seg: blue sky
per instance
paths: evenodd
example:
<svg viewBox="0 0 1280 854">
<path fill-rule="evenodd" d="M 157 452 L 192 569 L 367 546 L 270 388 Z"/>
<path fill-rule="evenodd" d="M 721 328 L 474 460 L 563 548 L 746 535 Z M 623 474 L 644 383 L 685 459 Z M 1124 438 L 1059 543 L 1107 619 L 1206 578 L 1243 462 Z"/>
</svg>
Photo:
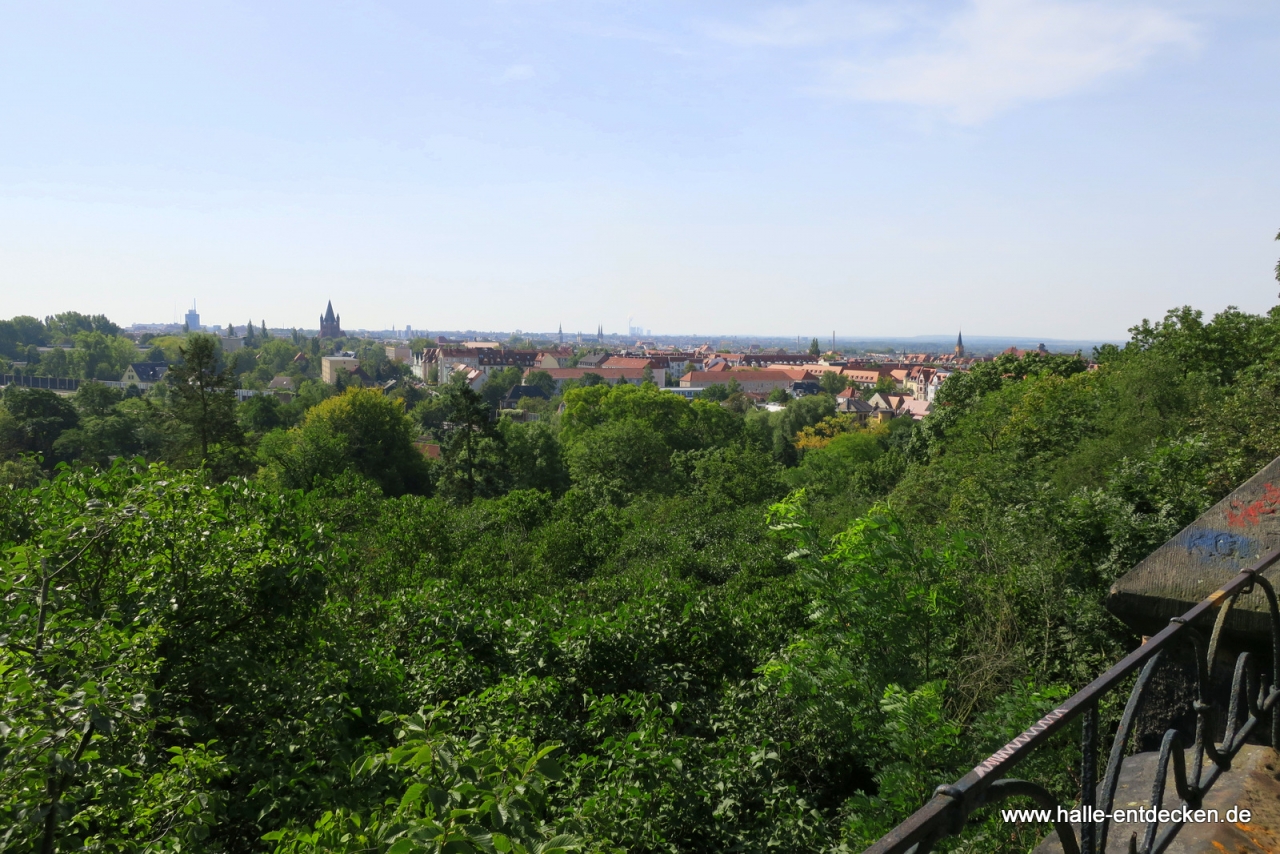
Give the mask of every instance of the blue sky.
<svg viewBox="0 0 1280 854">
<path fill-rule="evenodd" d="M 1263 311 L 1275 303 L 1280 204 L 1280 3 L 1028 0 L 933 2 L 609 2 L 605 0 L 471 0 L 465 3 L 221 3 L 0 4 L 0 314 L 102 311 L 121 321 L 167 321 L 196 299 L 205 322 L 311 326 L 330 297 L 348 326 L 501 329 L 623 330 L 629 316 L 657 332 L 867 336 L 965 332 L 1069 338 L 1122 338 L 1128 326 L 1178 305 Z"/>
</svg>

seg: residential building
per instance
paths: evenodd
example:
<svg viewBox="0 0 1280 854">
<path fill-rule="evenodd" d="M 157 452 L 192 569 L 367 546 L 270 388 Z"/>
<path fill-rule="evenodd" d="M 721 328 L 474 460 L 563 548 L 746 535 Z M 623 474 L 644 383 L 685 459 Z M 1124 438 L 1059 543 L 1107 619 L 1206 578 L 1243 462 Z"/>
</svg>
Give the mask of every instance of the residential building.
<svg viewBox="0 0 1280 854">
<path fill-rule="evenodd" d="M 680 388 L 702 389 L 715 385 L 727 385 L 734 381 L 742 391 L 764 393 L 768 393 L 776 389 L 786 390 L 794 383 L 812 377 L 805 372 L 805 377 L 799 378 L 791 376 L 790 372 L 782 370 L 763 369 L 740 371 L 693 371 L 680 378 Z"/>
<path fill-rule="evenodd" d="M 684 373 L 695 357 L 691 354 L 676 352 L 666 354 L 650 352 L 646 354 L 655 369 L 660 368 L 665 369 L 668 377 L 677 377 Z"/>
<path fill-rule="evenodd" d="M 896 412 L 901 406 L 903 401 L 906 397 L 906 395 L 878 392 L 866 397 L 866 402 L 873 406 L 874 408 L 891 412 Z"/>
<path fill-rule="evenodd" d="M 928 401 L 916 399 L 907 395 L 875 393 L 865 401 L 878 412 L 888 413 L 890 417 L 908 416 L 920 421 L 932 411 L 932 405 Z"/>
<path fill-rule="evenodd" d="M 121 379 L 125 385 L 148 385 L 161 381 L 169 369 L 169 365 L 165 363 L 153 362 L 141 362 L 128 365 Z"/>
<path fill-rule="evenodd" d="M 338 372 L 353 373 L 359 369 L 359 361 L 353 353 L 347 352 L 341 354 L 321 357 L 321 378 L 323 382 L 333 385 L 337 383 Z"/>
<path fill-rule="evenodd" d="M 858 398 L 854 389 L 845 389 L 837 394 L 836 403 L 838 412 L 852 414 L 859 424 L 866 425 L 872 415 L 876 411 L 874 406 L 867 402 Z"/>
<path fill-rule="evenodd" d="M 660 387 L 665 387 L 668 383 L 668 373 L 666 367 L 657 365 L 657 360 L 646 357 L 630 357 L 612 355 L 592 369 L 603 375 L 607 372 L 617 370 L 638 370 L 642 372 L 647 370 L 650 374 L 654 383 Z"/>
<path fill-rule="evenodd" d="M 934 368 L 919 366 L 915 366 L 907 369 L 905 377 L 901 384 L 903 389 L 914 397 L 922 400 L 926 399 L 927 388 L 937 372 Z"/>
<path fill-rule="evenodd" d="M 521 385 L 516 385 L 502 401 L 502 409 L 518 409 L 521 401 L 527 399 L 548 399 L 548 395 L 539 386 Z"/>
<path fill-rule="evenodd" d="M 565 382 L 572 380 L 581 380 L 588 374 L 593 374 L 600 377 L 605 384 L 612 385 L 623 383 L 638 385 L 642 384 L 646 381 L 644 369 L 640 370 L 629 368 L 607 370 L 598 368 L 578 368 L 543 369 L 539 368 L 535 369 L 548 373 L 556 383 L 557 392 L 561 390 Z M 525 371 L 526 379 L 533 369 Z"/>
<path fill-rule="evenodd" d="M 389 361 L 400 363 L 410 363 L 412 359 L 412 354 L 408 344 L 398 344 L 394 345 L 386 345 L 384 350 Z"/>
<path fill-rule="evenodd" d="M 486 379 L 491 373 L 511 367 L 526 369 L 540 366 L 546 362 L 545 351 L 529 350 L 512 350 L 495 346 L 487 347 L 443 347 L 425 351 L 420 362 L 415 360 L 415 367 L 420 365 L 423 378 L 432 364 L 437 366 L 439 383 L 448 382 L 456 364 L 479 370 Z"/>
<path fill-rule="evenodd" d="M 654 361 L 647 357 L 636 357 L 617 355 L 609 355 L 597 364 L 598 367 L 607 368 L 633 368 L 642 369 L 655 367 Z"/>
<path fill-rule="evenodd" d="M 441 383 L 453 381 L 453 375 L 459 374 L 465 377 L 466 384 L 475 391 L 479 391 L 488 377 L 482 369 L 459 363 L 441 363 L 439 367 Z"/>
<path fill-rule="evenodd" d="M 268 392 L 272 393 L 281 403 L 288 403 L 292 401 L 295 395 L 297 387 L 297 383 L 293 377 L 282 375 L 278 375 L 272 379 L 268 386 Z"/>
<path fill-rule="evenodd" d="M 905 415 L 909 415 L 916 420 L 921 420 L 926 416 L 932 412 L 932 404 L 927 401 L 911 398 L 905 398 L 900 410 L 901 414 Z"/>
<path fill-rule="evenodd" d="M 703 389 L 699 388 L 671 387 L 666 387 L 661 390 L 676 394 L 688 400 L 694 400 Z"/>
<path fill-rule="evenodd" d="M 933 374 L 925 388 L 923 395 L 917 395 L 932 404 L 942 384 L 952 375 L 953 371 L 945 369 L 937 369 Z"/>
<path fill-rule="evenodd" d="M 843 372 L 846 377 L 849 384 L 855 387 L 863 389 L 871 389 L 876 387 L 882 375 L 880 371 L 876 369 L 858 370 L 851 370 L 847 369 Z"/>
</svg>

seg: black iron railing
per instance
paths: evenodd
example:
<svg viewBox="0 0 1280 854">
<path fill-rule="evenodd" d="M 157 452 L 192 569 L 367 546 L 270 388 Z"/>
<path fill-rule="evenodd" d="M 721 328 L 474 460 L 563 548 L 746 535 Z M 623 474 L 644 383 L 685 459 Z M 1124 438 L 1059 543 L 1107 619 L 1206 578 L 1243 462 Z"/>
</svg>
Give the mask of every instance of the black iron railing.
<svg viewBox="0 0 1280 854">
<path fill-rule="evenodd" d="M 1236 577 L 1181 616 L 1079 692 L 953 784 L 939 787 L 928 803 L 866 850 L 865 854 L 926 854 L 943 837 L 961 834 L 973 812 L 1012 797 L 1026 797 L 1057 815 L 1059 802 L 1046 788 L 1034 782 L 1006 777 L 1016 764 L 1068 724 L 1079 718 L 1082 732 L 1081 801 L 1076 809 L 1102 820 L 1081 822 L 1079 838 L 1069 822 L 1055 821 L 1054 827 L 1065 854 L 1098 854 L 1105 851 L 1120 771 L 1143 699 L 1156 669 L 1166 652 L 1177 645 L 1190 643 L 1196 655 L 1195 733 L 1190 763 L 1185 759 L 1183 737 L 1175 728 L 1164 733 L 1149 807 L 1162 810 L 1169 764 L 1173 763 L 1176 794 L 1189 809 L 1198 809 L 1205 795 L 1280 698 L 1280 614 L 1274 587 L 1260 574 L 1280 559 L 1280 548 L 1241 571 Z M 1266 594 L 1270 616 L 1271 645 L 1270 678 L 1260 682 L 1256 658 L 1245 651 L 1237 657 L 1227 705 L 1224 733 L 1219 744 L 1214 741 L 1210 688 L 1214 664 L 1227 615 L 1238 598 L 1258 587 Z M 1139 672 L 1118 725 L 1099 790 L 1096 775 L 1099 700 L 1127 680 L 1135 671 Z M 1153 822 L 1148 822 L 1143 840 L 1130 839 L 1129 851 L 1156 854 L 1166 849 L 1183 825 L 1182 821 Z M 1212 611 L 1218 611 L 1207 643 L 1197 627 Z M 1270 744 L 1280 746 L 1280 715 L 1270 716 Z"/>
</svg>

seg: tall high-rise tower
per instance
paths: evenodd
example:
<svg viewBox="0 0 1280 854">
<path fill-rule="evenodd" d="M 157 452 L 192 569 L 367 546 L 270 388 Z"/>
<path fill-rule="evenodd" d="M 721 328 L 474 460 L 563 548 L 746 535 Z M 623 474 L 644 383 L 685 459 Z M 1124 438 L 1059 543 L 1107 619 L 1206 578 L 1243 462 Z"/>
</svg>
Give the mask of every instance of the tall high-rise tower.
<svg viewBox="0 0 1280 854">
<path fill-rule="evenodd" d="M 196 302 L 193 300 L 192 308 L 185 313 L 185 322 L 189 331 L 193 332 L 202 331 L 203 328 L 200 323 L 200 317 L 196 309 Z"/>
</svg>

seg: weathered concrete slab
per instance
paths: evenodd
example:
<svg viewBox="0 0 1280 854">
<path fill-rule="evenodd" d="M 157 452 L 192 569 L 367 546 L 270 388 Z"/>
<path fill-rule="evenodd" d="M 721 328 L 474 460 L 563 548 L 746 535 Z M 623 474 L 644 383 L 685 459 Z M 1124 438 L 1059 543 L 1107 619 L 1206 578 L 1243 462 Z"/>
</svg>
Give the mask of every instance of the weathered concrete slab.
<svg viewBox="0 0 1280 854">
<path fill-rule="evenodd" d="M 1269 747 L 1246 745 L 1236 757 L 1231 771 L 1219 777 L 1203 802 L 1202 809 L 1218 811 L 1219 823 L 1184 824 L 1167 851 L 1171 854 L 1188 854 L 1204 852 L 1239 854 L 1270 854 L 1280 851 L 1280 756 Z M 1134 809 L 1151 806 L 1151 789 L 1158 763 L 1158 753 L 1148 752 L 1126 758 L 1122 768 L 1113 809 Z M 1109 831 L 1105 854 L 1126 854 L 1131 835 L 1135 834 L 1140 848 L 1147 828 L 1143 823 L 1113 823 Z M 1033 854 L 1062 854 L 1061 846 L 1055 834 L 1035 848 Z M 1163 808 L 1173 809 L 1180 805 L 1169 769 Z M 1224 818 L 1232 807 L 1250 810 L 1250 822 L 1229 823 Z"/>
<path fill-rule="evenodd" d="M 1108 609 L 1141 633 L 1152 634 L 1219 588 L 1243 567 L 1280 545 L 1280 462 L 1278 458 L 1129 571 L 1111 587 L 1106 604 Z M 1269 649 L 1270 629 L 1265 595 L 1259 590 L 1239 599 L 1228 618 L 1227 628 L 1250 641 L 1264 641 Z M 1280 567 L 1274 567 L 1263 574 L 1272 584 L 1280 583 Z"/>
</svg>

